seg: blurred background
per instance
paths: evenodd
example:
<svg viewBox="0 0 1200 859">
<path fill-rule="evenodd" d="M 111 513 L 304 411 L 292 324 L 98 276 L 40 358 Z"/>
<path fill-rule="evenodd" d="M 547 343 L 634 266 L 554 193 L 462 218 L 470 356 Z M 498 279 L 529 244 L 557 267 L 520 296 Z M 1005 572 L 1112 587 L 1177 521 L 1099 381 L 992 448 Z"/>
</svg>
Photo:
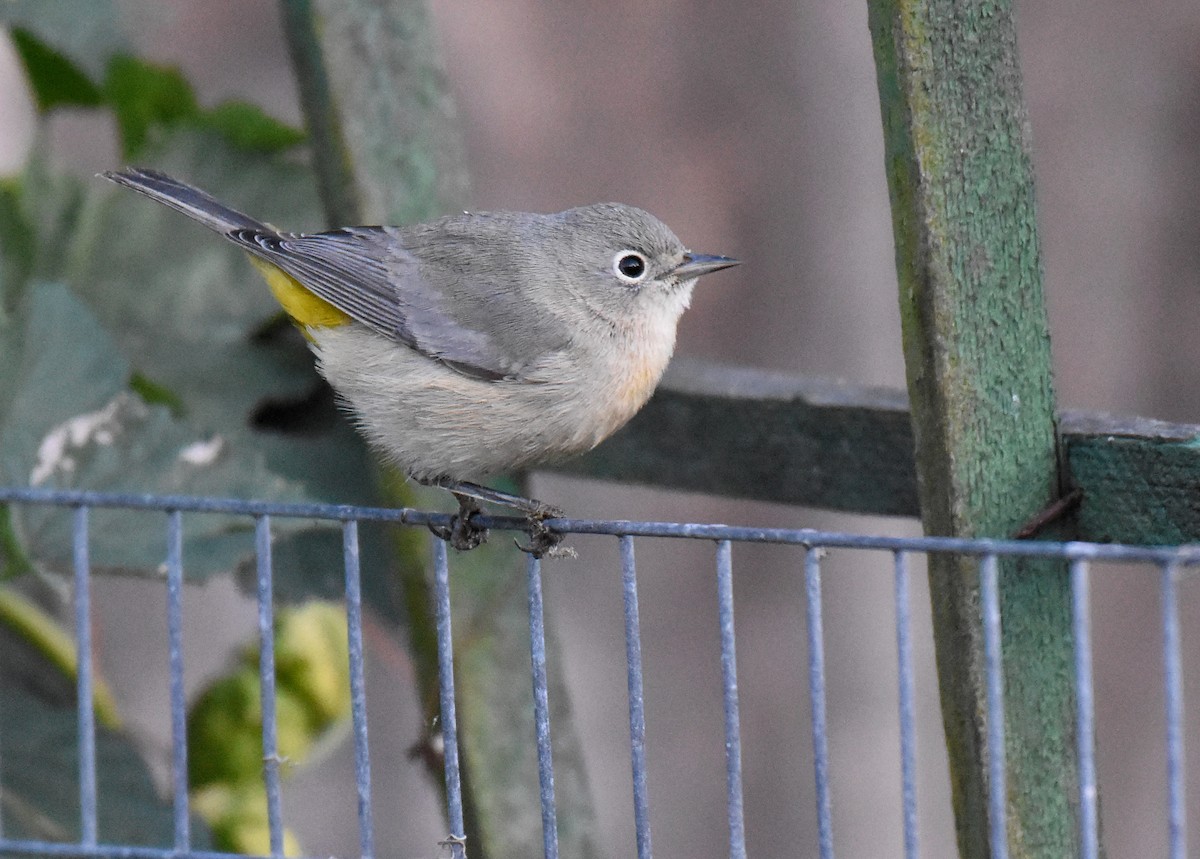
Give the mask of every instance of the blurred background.
<svg viewBox="0 0 1200 859">
<path fill-rule="evenodd" d="M 702 285 L 680 329 L 678 355 L 902 388 L 904 377 L 878 100 L 864 3 L 702 3 L 695 0 L 485 4 L 432 0 L 431 5 L 469 154 L 474 207 L 551 211 L 598 200 L 620 200 L 654 211 L 696 250 L 737 256 L 746 264 Z M 1017 21 L 1032 139 L 1059 406 L 1200 423 L 1200 7 L 1192 0 L 1019 4 Z M 723 760 L 712 558 L 708 546 L 639 544 L 652 808 L 658 856 L 723 856 Z M 799 554 L 761 546 L 735 553 L 749 847 L 757 855 L 816 855 Z M 901 844 L 890 564 L 834 554 L 827 566 L 825 597 L 835 837 L 840 856 L 898 856 Z M 1100 775 L 1108 856 L 1161 855 L 1166 833 L 1157 588 L 1150 570 L 1099 575 L 1094 584 Z M 547 610 L 563 641 L 563 659 L 589 761 L 606 856 L 632 855 L 621 615 L 616 545 L 579 538 L 580 560 L 547 565 Z M 286 122 L 302 123 L 276 3 L 130 1 L 145 23 L 135 35 L 142 57 L 181 67 L 206 106 L 231 96 L 252 100 Z M 433 788 L 405 750 L 421 733 L 403 653 L 376 635 L 369 675 L 379 852 L 387 856 L 431 857 L 445 831 Z M 687 520 L 916 534 L 915 521 L 885 520 L 539 476 L 533 492 L 582 517 Z M 146 598 L 139 583 L 99 581 L 98 633 L 107 672 L 150 753 L 165 761 L 167 710 L 160 632 L 129 625 L 130 604 L 147 599 L 146 622 L 158 623 L 160 591 Z M 925 856 L 953 856 L 953 835 L 924 580 L 917 574 L 913 596 L 919 669 L 920 795 Z M 311 855 L 352 853 L 356 836 L 348 743 L 286 785 L 285 816 Z M 226 664 L 232 644 L 253 630 L 252 612 L 231 581 L 188 590 L 189 688 Z M 34 114 L 10 45 L 0 38 L 0 174 L 18 170 L 31 143 Z M 80 113 L 56 117 L 50 143 L 59 162 L 84 175 L 116 165 L 115 135 L 107 120 Z M 1183 592 L 1185 667 L 1191 713 L 1200 712 L 1200 594 L 1190 581 Z M 1193 715 L 1186 744 L 1200 749 L 1200 729 Z M 345 807 L 326 799 L 340 789 Z"/>
</svg>

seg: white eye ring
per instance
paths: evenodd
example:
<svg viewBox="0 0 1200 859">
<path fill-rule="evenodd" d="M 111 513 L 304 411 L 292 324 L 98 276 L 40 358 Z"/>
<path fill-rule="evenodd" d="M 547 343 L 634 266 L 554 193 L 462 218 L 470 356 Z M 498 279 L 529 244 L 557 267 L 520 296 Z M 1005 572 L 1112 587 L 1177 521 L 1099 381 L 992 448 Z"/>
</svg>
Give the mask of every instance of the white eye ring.
<svg viewBox="0 0 1200 859">
<path fill-rule="evenodd" d="M 632 284 L 642 281 L 649 270 L 648 261 L 642 253 L 629 249 L 618 252 L 614 257 L 612 267 L 613 273 L 623 282 Z"/>
</svg>

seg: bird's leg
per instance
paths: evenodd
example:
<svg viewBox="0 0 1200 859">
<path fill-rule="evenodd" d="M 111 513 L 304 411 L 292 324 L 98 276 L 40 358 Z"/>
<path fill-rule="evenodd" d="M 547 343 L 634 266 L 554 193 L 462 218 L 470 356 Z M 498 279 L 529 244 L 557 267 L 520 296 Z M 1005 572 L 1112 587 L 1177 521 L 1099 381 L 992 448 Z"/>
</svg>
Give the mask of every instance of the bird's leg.
<svg viewBox="0 0 1200 859">
<path fill-rule="evenodd" d="M 529 521 L 530 540 L 526 545 L 516 541 L 518 548 L 539 558 L 548 553 L 553 555 L 564 537 L 545 526 L 545 520 L 560 517 L 564 514 L 560 509 L 535 499 L 527 498 L 473 483 L 440 478 L 427 481 L 427 485 L 440 487 L 451 491 L 460 502 L 460 513 L 455 517 L 453 529 L 440 529 L 449 532 L 444 535 L 439 531 L 434 531 L 457 548 L 464 548 L 456 543 L 460 530 L 469 525 L 470 516 L 479 511 L 478 500 L 512 508 L 526 515 Z M 486 538 L 486 530 L 470 526 L 476 532 L 482 530 Z M 477 542 L 465 548 L 474 548 Z M 464 534 L 464 542 L 470 539 Z"/>
<path fill-rule="evenodd" d="M 469 498 L 512 508 L 532 518 L 542 519 L 557 518 L 564 515 L 562 510 L 535 499 L 527 498 L 470 482 L 454 481 L 447 478 L 440 478 L 431 481 L 427 484 L 449 490 L 457 497 L 465 496 Z"/>
</svg>

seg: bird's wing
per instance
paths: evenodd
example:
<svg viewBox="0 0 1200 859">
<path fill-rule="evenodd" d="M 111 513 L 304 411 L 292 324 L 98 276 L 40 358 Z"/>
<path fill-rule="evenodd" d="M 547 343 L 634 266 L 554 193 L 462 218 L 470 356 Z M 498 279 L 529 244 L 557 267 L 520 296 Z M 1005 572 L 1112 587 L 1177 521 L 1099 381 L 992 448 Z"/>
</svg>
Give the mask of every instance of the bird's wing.
<svg viewBox="0 0 1200 859">
<path fill-rule="evenodd" d="M 532 381 L 527 369 L 540 364 L 546 355 L 565 348 L 569 338 L 554 315 L 540 313 L 518 289 L 499 289 L 471 271 L 469 248 L 463 252 L 463 266 L 455 270 L 443 262 L 420 259 L 406 247 L 390 227 L 352 227 L 316 234 L 292 235 L 252 229 L 235 230 L 227 235 L 237 244 L 287 273 L 304 287 L 362 324 L 458 371 L 480 379 Z"/>
</svg>

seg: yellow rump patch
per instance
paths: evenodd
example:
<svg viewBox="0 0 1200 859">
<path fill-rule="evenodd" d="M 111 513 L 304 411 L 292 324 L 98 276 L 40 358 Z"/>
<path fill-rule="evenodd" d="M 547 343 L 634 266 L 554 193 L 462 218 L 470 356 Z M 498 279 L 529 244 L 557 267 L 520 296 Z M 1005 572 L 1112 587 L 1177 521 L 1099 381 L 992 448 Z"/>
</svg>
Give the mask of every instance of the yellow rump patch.
<svg viewBox="0 0 1200 859">
<path fill-rule="evenodd" d="M 250 260 L 265 279 L 272 293 L 289 317 L 302 328 L 314 327 L 334 327 L 347 324 L 351 321 L 351 317 L 333 305 L 309 291 L 295 279 L 274 265 L 250 254 Z"/>
</svg>

